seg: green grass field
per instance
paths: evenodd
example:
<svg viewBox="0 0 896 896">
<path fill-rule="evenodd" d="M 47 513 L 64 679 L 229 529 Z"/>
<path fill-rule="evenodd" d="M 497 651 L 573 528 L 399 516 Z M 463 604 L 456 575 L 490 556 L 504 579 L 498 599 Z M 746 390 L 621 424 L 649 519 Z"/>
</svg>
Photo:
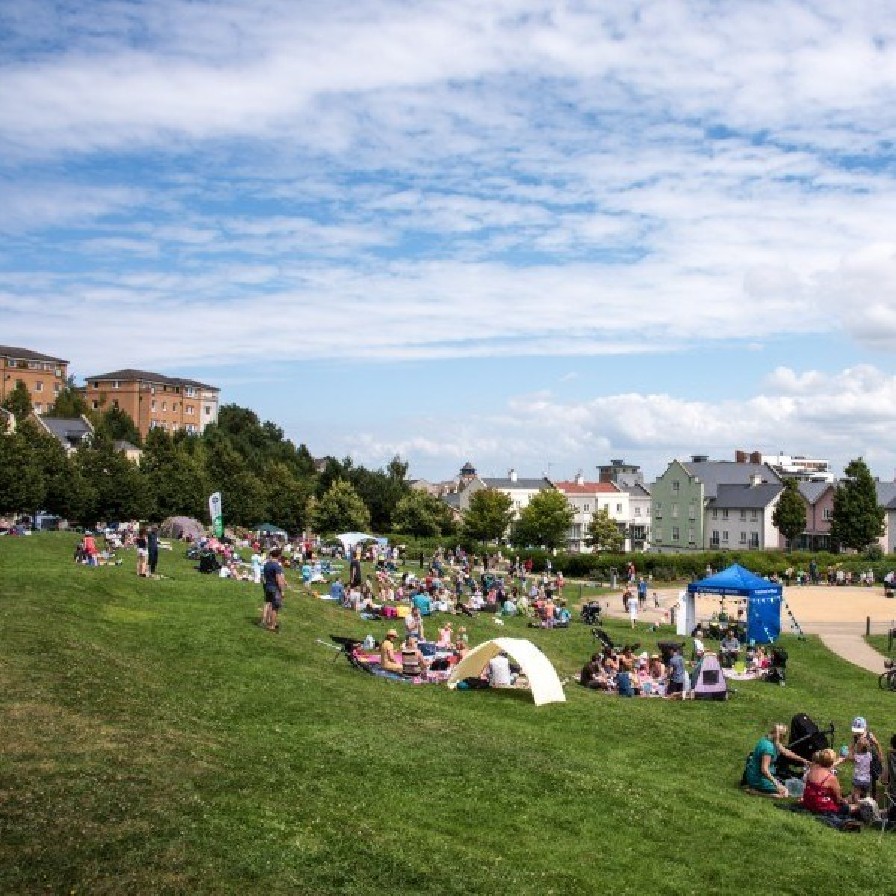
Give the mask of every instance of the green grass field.
<svg viewBox="0 0 896 896">
<path fill-rule="evenodd" d="M 567 686 L 567 704 L 536 708 L 523 692 L 452 692 L 437 686 L 412 686 L 360 674 L 315 639 L 337 634 L 382 636 L 386 623 L 367 623 L 327 603 L 291 592 L 278 636 L 257 628 L 260 588 L 198 575 L 179 549 L 162 553 L 159 581 L 137 579 L 130 551 L 121 567 L 91 569 L 71 563 L 73 536 L 48 534 L 0 541 L 0 893 L 591 894 L 777 893 L 859 892 L 892 896 L 895 836 L 840 834 L 741 793 L 737 786 L 745 755 L 769 724 L 805 710 L 821 724 L 836 723 L 838 744 L 847 741 L 849 719 L 863 713 L 880 736 L 896 731 L 896 694 L 881 692 L 874 677 L 834 658 L 815 641 L 784 640 L 790 653 L 788 687 L 746 682 L 727 703 L 623 700 Z M 499 628 L 486 616 L 468 625 L 473 644 L 496 633 L 532 637 L 564 675 L 574 675 L 596 645 L 587 627 L 577 623 L 568 631 L 528 631 L 521 619 Z M 626 623 L 606 626 L 619 641 L 630 636 Z M 648 650 L 657 636 L 642 630 L 637 636 Z"/>
</svg>

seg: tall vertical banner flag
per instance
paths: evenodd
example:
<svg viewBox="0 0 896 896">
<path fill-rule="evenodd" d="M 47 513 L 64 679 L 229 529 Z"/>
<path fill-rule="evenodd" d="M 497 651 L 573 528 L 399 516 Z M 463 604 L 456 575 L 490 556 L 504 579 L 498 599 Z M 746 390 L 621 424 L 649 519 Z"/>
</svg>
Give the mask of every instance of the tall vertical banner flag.
<svg viewBox="0 0 896 896">
<path fill-rule="evenodd" d="M 223 536 L 224 532 L 222 509 L 222 497 L 220 492 L 215 492 L 209 496 L 209 511 L 214 535 L 219 538 Z"/>
</svg>

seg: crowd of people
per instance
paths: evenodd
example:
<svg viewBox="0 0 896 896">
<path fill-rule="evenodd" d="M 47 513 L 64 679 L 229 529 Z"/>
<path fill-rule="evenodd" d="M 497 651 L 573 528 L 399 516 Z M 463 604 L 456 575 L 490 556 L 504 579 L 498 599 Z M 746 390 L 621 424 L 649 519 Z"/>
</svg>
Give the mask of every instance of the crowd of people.
<svg viewBox="0 0 896 896">
<path fill-rule="evenodd" d="M 828 820 L 834 826 L 854 831 L 869 823 L 896 829 L 896 733 L 891 738 L 886 752 L 863 716 L 854 718 L 851 727 L 851 742 L 840 749 L 839 753 L 829 746 L 816 750 L 807 756 L 797 749 L 799 743 L 783 744 L 789 728 L 778 722 L 759 739 L 747 759 L 741 784 L 748 793 L 779 799 L 793 798 L 799 808 Z M 778 771 L 779 760 L 783 757 L 788 761 L 788 769 L 793 775 L 792 764 L 803 774 L 784 781 Z M 842 784 L 838 772 L 843 764 L 851 765 L 851 784 L 848 789 Z"/>
</svg>

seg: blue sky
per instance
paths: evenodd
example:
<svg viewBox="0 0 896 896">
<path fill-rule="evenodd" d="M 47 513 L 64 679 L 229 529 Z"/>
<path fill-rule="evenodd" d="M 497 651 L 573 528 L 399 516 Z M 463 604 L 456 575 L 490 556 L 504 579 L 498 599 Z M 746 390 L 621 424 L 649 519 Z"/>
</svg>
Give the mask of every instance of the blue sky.
<svg viewBox="0 0 896 896">
<path fill-rule="evenodd" d="M 318 454 L 348 455 L 375 468 L 399 453 L 417 478 L 448 479 L 468 459 L 482 472 L 571 477 L 617 456 L 655 476 L 671 458 L 700 453 L 727 460 L 737 448 L 830 458 L 837 471 L 860 454 L 883 479 L 894 476 L 896 295 L 896 21 L 880 3 L 720 2 L 396 2 L 182 2 L 61 4 L 8 0 L 0 14 L 0 340 L 69 358 L 76 378 L 128 366 L 197 377 L 222 387 L 222 399 L 251 407 Z"/>
</svg>

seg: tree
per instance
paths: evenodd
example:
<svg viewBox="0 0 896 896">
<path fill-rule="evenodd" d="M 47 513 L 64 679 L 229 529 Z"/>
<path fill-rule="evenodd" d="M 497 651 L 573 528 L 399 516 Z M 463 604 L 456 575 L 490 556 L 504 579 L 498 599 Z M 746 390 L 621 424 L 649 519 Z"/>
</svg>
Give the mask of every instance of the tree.
<svg viewBox="0 0 896 896">
<path fill-rule="evenodd" d="M 142 440 L 138 429 L 132 418 L 125 411 L 113 406 L 104 411 L 93 412 L 92 416 L 96 436 L 107 439 L 111 442 L 118 441 L 126 441 L 138 447 L 142 445 Z"/>
<path fill-rule="evenodd" d="M 140 471 L 146 482 L 150 504 L 148 517 L 158 520 L 175 515 L 184 515 L 204 519 L 208 491 L 202 459 L 192 449 L 195 438 L 172 438 L 164 429 L 158 428 L 148 432 L 140 465 Z"/>
<path fill-rule="evenodd" d="M 608 509 L 604 507 L 593 515 L 588 527 L 588 534 L 586 542 L 598 551 L 618 552 L 623 548 L 625 539 L 624 533 L 620 529 L 619 524 L 610 517 Z"/>
<path fill-rule="evenodd" d="M 784 489 L 773 512 L 772 519 L 773 524 L 785 538 L 787 542 L 788 549 L 792 549 L 793 541 L 806 530 L 806 504 L 799 492 L 796 480 L 786 479 L 784 483 Z"/>
<path fill-rule="evenodd" d="M 543 546 L 549 549 L 553 549 L 564 546 L 574 517 L 574 511 L 562 493 L 553 489 L 545 489 L 534 495 L 527 506 L 521 511 L 519 519 L 514 527 L 513 540 L 517 546 Z"/>
<path fill-rule="evenodd" d="M 30 417 L 16 429 L 27 445 L 31 462 L 40 472 L 45 486 L 40 508 L 70 520 L 81 520 L 85 511 L 91 491 L 80 471 L 57 439 L 46 432 Z"/>
<path fill-rule="evenodd" d="M 513 519 L 512 499 L 506 493 L 487 488 L 478 490 L 471 496 L 468 508 L 464 514 L 462 529 L 464 538 L 469 542 L 482 541 L 496 541 L 503 537 Z"/>
<path fill-rule="evenodd" d="M 325 494 L 313 505 L 313 516 L 310 522 L 316 532 L 323 534 L 332 534 L 348 530 L 366 531 L 370 526 L 370 515 L 366 506 L 351 484 L 345 480 L 336 480 Z"/>
<path fill-rule="evenodd" d="M 834 493 L 832 522 L 830 532 L 831 539 L 836 545 L 858 551 L 865 549 L 880 538 L 884 529 L 885 509 L 879 505 L 874 480 L 865 462 L 859 458 L 850 462 L 845 469 L 845 479 L 839 483 Z"/>
<path fill-rule="evenodd" d="M 290 533 L 300 533 L 305 527 L 305 511 L 311 491 L 310 481 L 298 479 L 286 463 L 277 461 L 269 465 L 264 476 L 264 484 L 267 491 L 267 508 L 266 519 Z"/>
<path fill-rule="evenodd" d="M 412 489 L 398 501 L 393 514 L 393 532 L 419 537 L 435 537 L 453 535 L 456 528 L 451 510 L 444 502 L 424 491 L 417 489 Z"/>
<path fill-rule="evenodd" d="M 110 439 L 94 435 L 91 445 L 80 447 L 75 456 L 77 466 L 90 487 L 85 514 L 85 521 L 105 520 L 118 521 L 144 518 L 149 508 L 148 493 L 145 480 L 137 466 L 126 458 L 123 452 L 116 451 Z"/>
<path fill-rule="evenodd" d="M 29 392 L 27 388 L 22 380 L 17 380 L 15 386 L 8 394 L 2 405 L 4 409 L 13 414 L 17 421 L 22 421 L 28 418 L 32 412 L 32 405 Z"/>
<path fill-rule="evenodd" d="M 75 418 L 88 413 L 88 405 L 80 391 L 70 385 L 66 385 L 56 396 L 54 403 L 47 412 L 47 416 L 65 418 Z"/>
<path fill-rule="evenodd" d="M 42 508 L 46 488 L 44 478 L 26 437 L 19 432 L 0 434 L 0 512 L 34 511 Z"/>
</svg>

